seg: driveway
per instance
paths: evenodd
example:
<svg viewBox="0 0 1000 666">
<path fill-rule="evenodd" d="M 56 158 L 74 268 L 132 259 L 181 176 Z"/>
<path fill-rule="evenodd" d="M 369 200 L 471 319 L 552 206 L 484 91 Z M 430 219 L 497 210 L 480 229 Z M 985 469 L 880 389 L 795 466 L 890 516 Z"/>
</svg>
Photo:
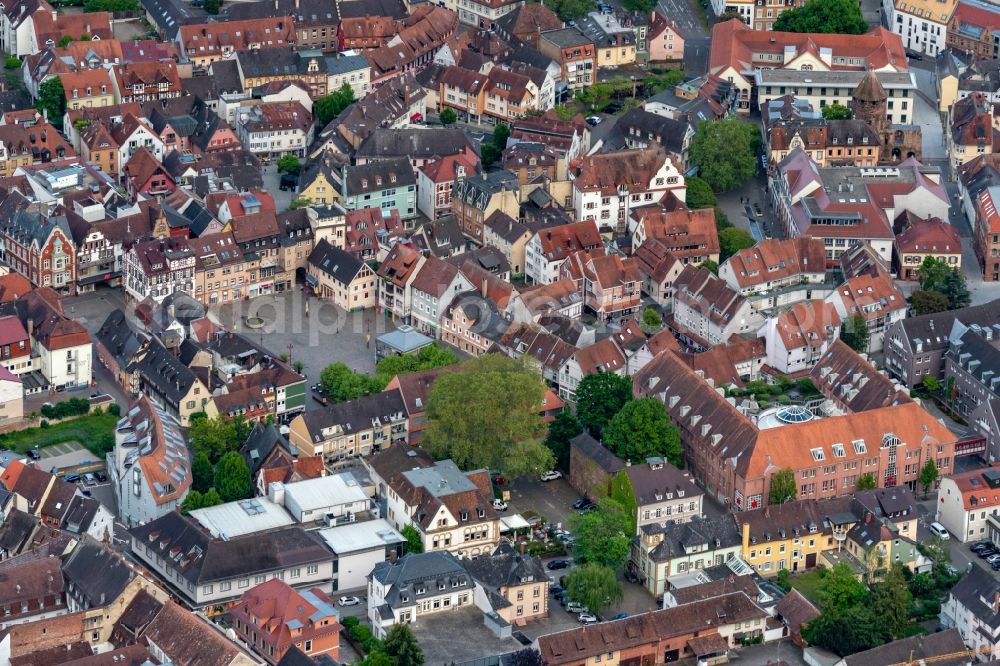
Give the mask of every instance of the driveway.
<svg viewBox="0 0 1000 666">
<path fill-rule="evenodd" d="M 573 510 L 572 505 L 580 496 L 563 477 L 549 482 L 541 482 L 535 476 L 516 480 L 511 485 L 502 486 L 501 489 L 510 491 L 508 515 L 533 511 L 545 518 L 551 524 L 564 528 L 568 523 L 568 517 Z"/>
</svg>

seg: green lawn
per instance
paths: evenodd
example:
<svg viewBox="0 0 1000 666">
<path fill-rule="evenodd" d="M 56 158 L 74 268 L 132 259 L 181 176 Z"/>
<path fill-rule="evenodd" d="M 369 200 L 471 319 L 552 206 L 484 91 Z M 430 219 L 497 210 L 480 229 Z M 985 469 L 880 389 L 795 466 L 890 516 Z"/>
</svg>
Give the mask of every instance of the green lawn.
<svg viewBox="0 0 1000 666">
<path fill-rule="evenodd" d="M 120 417 L 107 413 L 95 413 L 64 421 L 45 428 L 35 427 L 0 435 L 0 447 L 24 453 L 33 448 L 39 449 L 49 446 L 73 441 L 77 441 L 95 455 L 103 458 L 104 454 L 114 447 L 114 429 Z"/>
<path fill-rule="evenodd" d="M 814 569 L 811 571 L 796 575 L 792 577 L 791 582 L 792 586 L 811 601 L 818 606 L 820 603 L 819 587 L 822 578 L 821 569 Z"/>
</svg>

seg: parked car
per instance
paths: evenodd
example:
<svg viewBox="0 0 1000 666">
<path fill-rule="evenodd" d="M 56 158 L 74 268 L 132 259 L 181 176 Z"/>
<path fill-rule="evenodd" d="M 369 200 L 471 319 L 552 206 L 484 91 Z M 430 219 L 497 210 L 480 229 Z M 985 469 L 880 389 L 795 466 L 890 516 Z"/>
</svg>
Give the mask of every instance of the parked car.
<svg viewBox="0 0 1000 666">
<path fill-rule="evenodd" d="M 82 479 L 85 484 L 89 486 L 96 485 L 96 477 L 91 473 L 87 473 L 83 475 Z"/>
<path fill-rule="evenodd" d="M 588 612 L 581 612 L 578 617 L 578 621 L 583 624 L 591 624 L 598 623 L 599 619 L 594 615 Z"/>
<path fill-rule="evenodd" d="M 493 499 L 493 508 L 500 512 L 507 511 L 508 507 L 507 503 L 500 499 Z"/>
<path fill-rule="evenodd" d="M 551 561 L 546 565 L 549 570 L 556 570 L 568 568 L 571 564 L 569 560 L 561 559 L 557 559 Z"/>
<path fill-rule="evenodd" d="M 85 486 L 80 485 L 82 486 L 79 487 L 80 492 L 85 496 L 90 497 L 92 494 L 91 489 Z"/>
<path fill-rule="evenodd" d="M 613 620 L 618 620 L 625 619 L 629 617 L 629 613 L 625 612 L 621 612 L 610 618 Z"/>
<path fill-rule="evenodd" d="M 582 603 L 572 600 L 567 600 L 565 603 L 565 610 L 570 613 L 589 613 L 589 609 L 581 604 Z"/>
<path fill-rule="evenodd" d="M 585 497 L 581 497 L 572 504 L 572 508 L 575 510 L 578 510 L 582 508 L 586 505 L 592 503 L 589 499 Z"/>
<path fill-rule="evenodd" d="M 1000 571 L 1000 561 L 995 561 L 990 563 L 991 568 L 995 571 Z"/>
<path fill-rule="evenodd" d="M 590 504 L 585 506 L 581 509 L 579 511 L 580 514 L 584 514 L 594 510 L 598 508 L 598 505 L 594 504 Z"/>
<path fill-rule="evenodd" d="M 558 595 L 559 594 L 565 592 L 565 588 L 557 583 L 551 583 L 549 590 L 550 594 Z"/>
<path fill-rule="evenodd" d="M 586 122 L 591 126 L 595 126 L 601 123 L 602 119 L 598 116 L 590 116 L 586 118 Z"/>
<path fill-rule="evenodd" d="M 950 539 L 950 535 L 948 531 L 938 522 L 932 522 L 929 526 L 929 530 L 934 534 L 939 537 L 943 539 Z"/>
<path fill-rule="evenodd" d="M 94 472 L 94 475 L 98 482 L 103 483 L 108 481 L 108 477 L 106 473 L 102 471 Z"/>
<path fill-rule="evenodd" d="M 63 480 L 69 483 L 75 483 L 81 480 L 81 475 L 76 473 L 72 473 L 65 476 Z"/>
<path fill-rule="evenodd" d="M 995 553 L 985 558 L 987 562 L 988 563 L 992 564 L 995 562 L 1000 562 L 1000 553 Z"/>
<path fill-rule="evenodd" d="M 341 607 L 348 606 L 352 606 L 361 604 L 361 599 L 356 596 L 343 596 L 339 598 L 338 603 Z"/>
<path fill-rule="evenodd" d="M 639 579 L 637 575 L 633 571 L 629 570 L 630 571 L 626 571 L 624 577 L 627 582 L 636 584 L 639 583 Z"/>
<path fill-rule="evenodd" d="M 561 472 L 555 470 L 551 470 L 544 473 L 540 476 L 540 481 L 546 482 L 558 479 L 562 477 Z"/>
<path fill-rule="evenodd" d="M 28 452 L 28 456 L 33 460 L 38 460 L 42 457 L 41 456 L 40 452 L 36 449 L 30 449 Z"/>
<path fill-rule="evenodd" d="M 985 559 L 991 556 L 996 555 L 999 551 L 992 549 L 985 549 L 977 550 L 976 553 L 980 558 Z"/>
</svg>

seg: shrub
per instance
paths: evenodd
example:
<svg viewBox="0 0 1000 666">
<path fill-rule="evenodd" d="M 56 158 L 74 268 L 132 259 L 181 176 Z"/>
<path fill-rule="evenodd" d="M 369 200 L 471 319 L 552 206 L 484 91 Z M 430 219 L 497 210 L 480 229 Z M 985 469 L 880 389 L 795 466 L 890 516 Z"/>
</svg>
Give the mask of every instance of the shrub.
<svg viewBox="0 0 1000 666">
<path fill-rule="evenodd" d="M 107 413 L 117 417 L 120 416 L 120 406 L 116 403 L 111 403 L 107 408 Z"/>
<path fill-rule="evenodd" d="M 341 619 L 341 623 L 349 632 L 353 627 L 359 626 L 360 622 L 357 617 L 350 616 L 346 616 Z"/>
<path fill-rule="evenodd" d="M 14 56 L 7 56 L 5 60 L 5 69 L 10 70 L 14 70 L 20 68 L 22 64 L 20 59 Z"/>
<path fill-rule="evenodd" d="M 44 429 L 50 427 L 50 424 L 48 420 L 43 419 L 40 423 L 40 427 Z"/>
<path fill-rule="evenodd" d="M 788 405 L 792 403 L 791 399 L 786 395 L 779 395 L 775 398 L 777 403 L 783 405 Z"/>
</svg>

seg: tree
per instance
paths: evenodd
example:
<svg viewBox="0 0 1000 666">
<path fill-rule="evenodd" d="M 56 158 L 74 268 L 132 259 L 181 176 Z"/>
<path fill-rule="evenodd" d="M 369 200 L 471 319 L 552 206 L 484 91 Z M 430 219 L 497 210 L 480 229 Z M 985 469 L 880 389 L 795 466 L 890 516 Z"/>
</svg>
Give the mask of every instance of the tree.
<svg viewBox="0 0 1000 666">
<path fill-rule="evenodd" d="M 370 651 L 364 659 L 355 663 L 359 666 L 396 666 L 396 662 L 392 657 L 381 650 L 376 649 L 371 651 Z"/>
<path fill-rule="evenodd" d="M 866 604 L 868 600 L 869 594 L 864 584 L 857 580 L 853 569 L 847 562 L 840 562 L 826 572 L 820 582 L 818 588 L 821 604 L 821 609 L 825 612 L 838 612 Z"/>
<path fill-rule="evenodd" d="M 566 595 L 569 599 L 577 601 L 585 606 L 592 612 L 597 613 L 609 606 L 619 603 L 623 597 L 623 591 L 614 569 L 594 562 L 590 562 L 572 571 L 566 578 Z"/>
<path fill-rule="evenodd" d="M 867 353 L 869 349 L 870 335 L 867 325 L 864 318 L 861 314 L 855 314 L 842 323 L 840 337 L 843 342 L 857 352 L 862 353 Z"/>
<path fill-rule="evenodd" d="M 60 48 L 66 48 L 69 44 L 73 42 L 73 38 L 68 35 L 63 35 L 55 45 Z"/>
<path fill-rule="evenodd" d="M 538 650 L 529 647 L 520 650 L 511 654 L 509 658 L 503 662 L 510 666 L 544 666 L 544 663 Z"/>
<path fill-rule="evenodd" d="M 935 291 L 940 293 L 944 293 L 945 282 L 950 269 L 945 261 L 929 255 L 925 258 L 917 272 L 921 290 L 928 291 Z"/>
<path fill-rule="evenodd" d="M 699 174 L 715 192 L 727 191 L 741 186 L 754 176 L 757 170 L 757 149 L 760 142 L 759 130 L 751 123 L 735 117 L 729 117 L 721 120 L 700 122 L 691 143 L 689 152 L 691 163 L 699 169 Z"/>
<path fill-rule="evenodd" d="M 935 393 L 941 389 L 941 381 L 932 375 L 925 375 L 922 380 L 922 385 L 925 390 L 930 393 Z"/>
<path fill-rule="evenodd" d="M 582 427 L 577 419 L 567 407 L 557 414 L 549 426 L 545 443 L 552 453 L 555 460 L 555 465 L 558 469 L 569 470 L 570 441 L 582 432 Z"/>
<path fill-rule="evenodd" d="M 719 266 L 718 263 L 710 259 L 709 259 L 702 262 L 699 266 L 707 270 L 718 277 Z"/>
<path fill-rule="evenodd" d="M 502 151 L 507 147 L 507 143 L 511 133 L 510 126 L 502 123 L 500 123 L 495 126 L 492 142 Z"/>
<path fill-rule="evenodd" d="M 214 487 L 224 502 L 234 501 L 253 497 L 253 485 L 249 468 L 243 457 L 236 451 L 230 451 L 221 457 L 215 467 L 215 474 Z"/>
<path fill-rule="evenodd" d="M 411 524 L 406 524 L 399 533 L 406 539 L 403 545 L 404 554 L 418 554 L 423 552 L 423 544 L 421 536 L 417 529 Z"/>
<path fill-rule="evenodd" d="M 437 343 L 433 343 L 422 348 L 415 354 L 395 355 L 387 356 L 378 361 L 376 368 L 375 384 L 379 392 L 397 375 L 412 373 L 455 364 L 459 362 L 457 355 L 450 349 Z"/>
<path fill-rule="evenodd" d="M 59 76 L 54 76 L 43 82 L 38 88 L 38 100 L 36 104 L 37 109 L 47 115 L 48 122 L 57 128 L 61 129 L 66 106 L 66 101 L 64 88 Z"/>
<path fill-rule="evenodd" d="M 297 360 L 292 365 L 294 372 L 300 375 L 302 374 L 305 367 L 305 363 Z"/>
<path fill-rule="evenodd" d="M 606 498 L 599 501 L 597 508 L 583 513 L 574 513 L 570 515 L 568 521 L 574 536 L 573 553 L 578 562 L 594 563 L 617 570 L 625 564 L 629 552 L 631 537 L 623 528 L 633 523 L 635 517 L 629 517 L 621 504 Z"/>
<path fill-rule="evenodd" d="M 301 164 L 298 158 L 293 153 L 286 153 L 280 158 L 278 160 L 276 164 L 278 172 L 281 173 L 298 174 L 301 168 Z"/>
<path fill-rule="evenodd" d="M 648 307 L 643 311 L 642 320 L 643 327 L 651 331 L 656 331 L 663 327 L 663 320 L 661 315 L 657 309 L 652 307 Z"/>
<path fill-rule="evenodd" d="M 7 56 L 5 60 L 5 69 L 10 70 L 20 69 L 22 65 L 21 60 L 15 56 Z"/>
<path fill-rule="evenodd" d="M 722 14 L 717 17 L 716 23 L 723 23 L 727 21 L 734 20 L 738 20 L 742 22 L 745 22 L 743 18 L 739 12 L 735 10 L 728 10 Z"/>
<path fill-rule="evenodd" d="M 936 482 L 939 477 L 939 473 L 934 458 L 929 458 L 922 468 L 919 475 L 919 481 L 923 487 L 924 493 L 926 496 L 928 494 L 930 489 Z"/>
<path fill-rule="evenodd" d="M 845 656 L 873 648 L 885 643 L 888 639 L 879 619 L 870 607 L 864 606 L 856 606 L 841 612 L 824 612 L 806 625 L 802 631 L 803 638 L 811 645 L 829 650 L 841 656 Z"/>
<path fill-rule="evenodd" d="M 912 293 L 910 297 L 909 302 L 917 316 L 946 311 L 949 307 L 949 302 L 947 297 L 942 293 L 935 291 L 931 291 L 919 290 Z"/>
<path fill-rule="evenodd" d="M 454 124 L 458 119 L 456 110 L 446 106 L 439 114 L 439 119 L 442 125 L 447 126 Z"/>
<path fill-rule="evenodd" d="M 207 14 L 216 15 L 220 12 L 222 4 L 222 0 L 205 0 L 205 1 L 203 6 Z"/>
<path fill-rule="evenodd" d="M 653 10 L 656 6 L 655 0 L 623 0 L 623 5 L 625 9 L 632 12 L 636 12 L 644 14 L 647 14 Z"/>
<path fill-rule="evenodd" d="M 632 397 L 632 386 L 629 378 L 616 375 L 612 373 L 601 372 L 585 376 L 578 385 L 575 396 L 577 401 L 577 417 L 582 425 L 595 437 L 601 437 L 604 429 L 608 423 Z"/>
<path fill-rule="evenodd" d="M 875 489 L 877 486 L 877 482 L 873 473 L 869 472 L 859 476 L 856 486 L 856 491 L 860 492 L 863 491 Z"/>
<path fill-rule="evenodd" d="M 782 12 L 773 25 L 773 30 L 803 33 L 863 34 L 869 27 L 861 13 L 859 4 L 853 0 L 808 0 L 803 6 Z"/>
<path fill-rule="evenodd" d="M 315 102 L 314 111 L 319 124 L 321 127 L 328 124 L 337 117 L 355 101 L 354 91 L 346 81 L 339 89 L 321 98 Z"/>
<path fill-rule="evenodd" d="M 581 18 L 592 11 L 596 11 L 596 6 L 594 0 L 551 0 L 545 4 L 556 13 L 564 21 L 571 19 Z"/>
<path fill-rule="evenodd" d="M 895 562 L 887 571 L 883 580 L 875 585 L 872 590 L 872 609 L 885 631 L 894 639 L 902 638 L 911 623 L 910 615 L 913 604 L 913 599 L 903 573 L 901 564 Z"/>
<path fill-rule="evenodd" d="M 770 489 L 768 499 L 768 504 L 780 504 L 788 500 L 794 500 L 797 496 L 797 489 L 795 473 L 791 468 L 785 468 L 774 474 L 771 479 Z"/>
<path fill-rule="evenodd" d="M 514 360 L 500 354 L 487 354 L 465 362 L 457 371 L 442 374 L 433 384 L 428 397 L 427 420 L 423 446 L 437 458 L 452 458 L 461 469 L 489 468 L 499 470 L 511 477 L 539 473 L 552 468 L 554 457 L 542 441 L 547 429 L 538 411 L 543 401 L 546 389 L 537 372 L 522 361 Z"/>
<path fill-rule="evenodd" d="M 734 227 L 722 229 L 718 234 L 720 246 L 721 260 L 724 261 L 742 249 L 750 248 L 756 246 L 756 240 L 747 232 L 742 229 Z"/>
<path fill-rule="evenodd" d="M 480 149 L 481 162 L 484 169 L 487 168 L 497 162 L 501 156 L 501 151 L 495 143 L 482 143 Z"/>
<path fill-rule="evenodd" d="M 206 492 L 202 493 L 196 490 L 190 490 L 186 496 L 180 507 L 182 514 L 186 515 L 193 510 L 215 506 L 222 503 L 222 499 L 213 487 Z"/>
<path fill-rule="evenodd" d="M 396 666 L 422 666 L 425 660 L 424 655 L 415 637 L 407 624 L 397 624 L 390 629 L 383 642 L 383 649 L 386 654 L 394 658 Z"/>
<path fill-rule="evenodd" d="M 380 389 L 373 387 L 373 381 L 371 377 L 354 371 L 342 362 L 337 362 L 326 367 L 321 373 L 320 380 L 326 395 L 332 402 L 342 402 L 352 400 L 372 392 L 376 392 Z"/>
<path fill-rule="evenodd" d="M 664 457 L 677 468 L 683 468 L 683 450 L 681 446 L 679 429 L 671 422 L 664 409 L 662 402 L 652 397 L 628 401 L 611 420 L 603 431 L 603 444 L 620 458 L 633 461 L 642 461 L 652 456 Z"/>
<path fill-rule="evenodd" d="M 686 205 L 692 210 L 707 208 L 714 208 L 717 204 L 717 198 L 708 182 L 702 178 L 698 177 L 693 177 L 686 180 Z"/>
<path fill-rule="evenodd" d="M 850 119 L 854 116 L 852 110 L 847 106 L 836 103 L 823 107 L 822 112 L 823 118 L 826 120 L 833 120 Z"/>
<path fill-rule="evenodd" d="M 212 419 L 204 418 L 192 421 L 188 434 L 191 447 L 195 453 L 204 453 L 210 462 L 215 462 L 228 452 L 235 451 L 243 443 L 238 440 L 238 433 L 235 425 L 220 415 Z"/>
<path fill-rule="evenodd" d="M 195 454 L 192 463 L 192 485 L 194 489 L 202 493 L 206 492 L 212 487 L 214 472 L 211 462 L 205 452 L 199 452 Z"/>
<path fill-rule="evenodd" d="M 968 307 L 971 302 L 971 295 L 967 286 L 966 276 L 957 268 L 952 267 L 949 271 L 945 279 L 943 291 L 949 302 L 949 309 L 953 310 Z"/>
</svg>

